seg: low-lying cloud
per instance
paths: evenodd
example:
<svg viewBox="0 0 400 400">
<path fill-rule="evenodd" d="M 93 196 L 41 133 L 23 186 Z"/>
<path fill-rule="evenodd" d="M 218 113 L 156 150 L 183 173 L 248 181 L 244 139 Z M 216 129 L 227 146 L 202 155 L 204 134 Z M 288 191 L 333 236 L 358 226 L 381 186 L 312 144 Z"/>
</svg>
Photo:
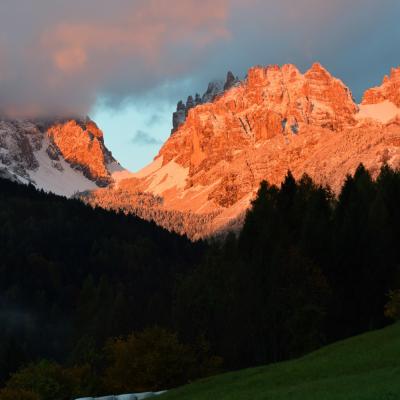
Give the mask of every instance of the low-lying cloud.
<svg viewBox="0 0 400 400">
<path fill-rule="evenodd" d="M 205 0 L 84 0 L 2 0 L 0 19 L 0 111 L 9 115 L 86 114 L 100 96 L 110 105 L 117 106 L 130 98 L 139 99 L 150 94 L 169 97 L 161 88 L 172 87 L 173 96 L 188 94 L 183 90 L 201 91 L 208 80 L 223 76 L 229 68 L 241 76 L 250 65 L 292 62 L 304 69 L 317 59 L 342 78 L 359 96 L 362 88 L 373 82 L 377 83 L 390 66 L 398 64 L 397 52 L 400 30 L 396 17 L 400 11 L 400 6 L 396 0 L 355 0 L 351 2 L 343 0 Z"/>
</svg>

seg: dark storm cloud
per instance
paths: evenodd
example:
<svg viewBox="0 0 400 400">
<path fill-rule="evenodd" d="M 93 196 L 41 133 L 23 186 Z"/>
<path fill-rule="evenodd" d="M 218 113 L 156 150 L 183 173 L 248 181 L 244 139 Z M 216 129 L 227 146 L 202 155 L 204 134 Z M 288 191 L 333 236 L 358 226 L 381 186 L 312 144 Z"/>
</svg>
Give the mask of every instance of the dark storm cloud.
<svg viewBox="0 0 400 400">
<path fill-rule="evenodd" d="M 127 100 L 146 101 L 151 97 L 171 101 L 197 91 L 202 91 L 209 80 L 223 77 L 228 69 L 243 76 L 250 65 L 294 63 L 304 70 L 317 60 L 323 63 L 331 72 L 344 80 L 358 97 L 366 86 L 378 84 L 391 67 L 400 64 L 398 53 L 400 30 L 397 20 L 400 13 L 400 3 L 395 0 L 273 0 L 112 0 L 2 0 L 0 12 L 0 110 L 9 114 L 86 113 L 98 97 L 102 97 L 108 104 L 117 106 Z"/>
<path fill-rule="evenodd" d="M 135 135 L 130 142 L 136 145 L 145 145 L 143 146 L 152 145 L 161 145 L 162 141 L 156 138 L 155 138 L 148 133 L 144 131 L 140 130 L 137 130 Z"/>
</svg>

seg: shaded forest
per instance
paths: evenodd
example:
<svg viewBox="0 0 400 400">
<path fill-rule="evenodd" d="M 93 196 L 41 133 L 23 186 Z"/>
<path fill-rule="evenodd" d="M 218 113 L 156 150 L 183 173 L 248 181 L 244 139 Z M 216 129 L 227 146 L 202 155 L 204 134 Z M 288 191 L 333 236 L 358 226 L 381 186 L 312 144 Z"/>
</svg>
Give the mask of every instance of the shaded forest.
<svg viewBox="0 0 400 400">
<path fill-rule="evenodd" d="M 25 382 L 38 381 L 34 376 L 64 368 L 64 377 L 74 371 L 74 394 L 92 394 L 96 386 L 105 392 L 119 388 L 129 391 L 159 389 L 160 384 L 171 387 L 220 371 L 248 367 L 292 358 L 331 342 L 388 324 L 398 308 L 400 282 L 399 241 L 400 219 L 400 173 L 384 167 L 375 182 L 361 164 L 353 176 L 348 176 L 339 195 L 335 197 L 329 189 L 317 185 L 307 176 L 296 182 L 290 172 L 279 188 L 263 182 L 245 220 L 244 226 L 239 235 L 230 234 L 223 240 L 195 243 L 136 217 L 88 207 L 77 200 L 68 200 L 0 179 L 0 353 L 0 378 L 11 389 L 35 390 Z M 118 376 L 138 376 L 138 370 L 148 370 L 140 382 L 130 377 L 132 387 L 118 380 Z M 146 360 L 149 350 L 159 367 L 155 370 L 133 360 Z M 153 380 L 161 371 L 164 380 Z"/>
<path fill-rule="evenodd" d="M 170 233 L 150 222 L 143 221 L 136 217 L 92 208 L 77 200 L 71 200 L 37 191 L 31 186 L 20 185 L 4 180 L 0 180 L 0 361 L 0 378 L 2 382 L 20 366 L 43 358 L 73 364 L 80 362 L 91 348 L 102 348 L 109 338 L 128 334 L 146 327 L 160 326 L 171 327 L 173 296 L 178 275 L 186 275 L 194 264 L 200 261 L 206 246 L 200 242 L 194 244 L 186 238 Z"/>
</svg>

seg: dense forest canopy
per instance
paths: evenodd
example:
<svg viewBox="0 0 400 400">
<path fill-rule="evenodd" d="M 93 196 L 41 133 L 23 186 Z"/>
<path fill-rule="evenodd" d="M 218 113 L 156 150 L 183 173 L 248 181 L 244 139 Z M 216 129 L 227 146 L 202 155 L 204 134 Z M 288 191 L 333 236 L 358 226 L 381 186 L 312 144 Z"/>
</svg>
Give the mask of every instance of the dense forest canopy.
<svg viewBox="0 0 400 400">
<path fill-rule="evenodd" d="M 154 377 L 161 369 L 172 372 L 161 381 L 172 387 L 218 371 L 247 367 L 291 358 L 336 340 L 385 325 L 390 321 L 386 316 L 395 315 L 395 307 L 387 302 L 399 298 L 400 274 L 398 237 L 400 233 L 400 173 L 385 166 L 375 181 L 361 164 L 353 176 L 348 176 L 339 195 L 335 197 L 329 189 L 316 185 L 307 175 L 297 182 L 289 172 L 280 188 L 262 183 L 239 235 L 230 234 L 223 240 L 195 243 L 138 218 L 86 206 L 77 200 L 69 200 L 0 179 L 0 379 L 11 391 L 15 382 L 39 380 L 31 377 L 49 371 L 56 377 L 74 371 L 76 394 L 92 394 L 95 387 L 104 393 L 118 387 L 133 391 L 159 389 Z M 117 379 L 120 366 L 129 377 L 129 368 L 153 370 L 140 382 L 132 380 L 132 387 Z M 144 349 L 151 349 L 160 369 L 152 369 L 128 360 L 148 357 Z M 179 368 L 170 353 L 181 354 L 183 368 Z M 18 384 L 16 389 L 35 393 L 34 387 Z M 65 369 L 64 374 L 56 374 L 57 368 Z"/>
</svg>

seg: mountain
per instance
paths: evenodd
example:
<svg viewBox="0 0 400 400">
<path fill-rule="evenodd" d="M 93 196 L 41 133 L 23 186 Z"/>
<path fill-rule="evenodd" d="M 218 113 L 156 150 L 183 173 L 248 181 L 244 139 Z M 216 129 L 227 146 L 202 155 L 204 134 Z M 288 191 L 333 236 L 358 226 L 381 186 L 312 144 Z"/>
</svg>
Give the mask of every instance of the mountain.
<svg viewBox="0 0 400 400">
<path fill-rule="evenodd" d="M 189 96 L 186 102 L 180 101 L 172 118 L 173 126 L 171 134 L 152 163 L 137 173 L 131 173 L 122 168 L 105 146 L 102 132 L 92 120 L 79 118 L 44 120 L 14 120 L 4 119 L 0 121 L 0 175 L 23 183 L 31 182 L 38 188 L 67 196 L 78 194 L 85 202 L 111 209 L 123 209 L 178 233 L 185 234 L 194 239 L 241 227 L 244 215 L 262 180 L 279 185 L 289 169 L 297 179 L 307 172 L 317 183 L 330 186 L 335 193 L 340 188 L 347 174 L 354 172 L 359 163 L 363 163 L 375 177 L 384 163 L 396 168 L 400 167 L 400 68 L 394 68 L 380 86 L 366 90 L 361 104 L 356 104 L 348 87 L 340 80 L 331 75 L 321 64 L 315 62 L 309 70 L 302 74 L 294 64 L 251 67 L 245 79 L 241 81 L 229 71 L 225 80 L 211 82 L 203 95 Z"/>
<path fill-rule="evenodd" d="M 328 185 L 337 193 L 347 174 L 352 173 L 361 162 L 376 176 L 382 165 L 387 164 L 394 168 L 400 167 L 400 68 L 392 70 L 391 75 L 385 78 L 382 86 L 367 90 L 361 105 L 356 104 L 348 87 L 340 80 L 334 77 L 318 62 L 303 74 L 294 65 L 254 67 L 249 70 L 245 80 L 224 87 L 220 84 L 211 84 L 208 89 L 210 96 L 195 96 L 199 103 L 193 105 L 192 97 L 184 106 L 182 101 L 177 107 L 181 117 L 174 116 L 173 132 L 151 164 L 140 171 L 117 181 L 104 189 L 99 189 L 86 194 L 85 201 L 108 208 L 123 208 L 178 232 L 186 233 L 194 239 L 241 225 L 244 214 L 262 180 L 279 185 L 289 169 L 297 179 L 307 172 L 317 183 Z M 228 80 L 232 81 L 232 75 L 228 74 Z"/>
<path fill-rule="evenodd" d="M 79 191 L 90 190 L 109 185 L 113 173 L 124 170 L 113 157 L 111 153 L 105 146 L 102 132 L 92 120 L 87 119 L 20 120 L 0 119 L 0 176 L 22 183 L 31 183 L 40 189 L 62 195 L 70 196 Z"/>
</svg>

